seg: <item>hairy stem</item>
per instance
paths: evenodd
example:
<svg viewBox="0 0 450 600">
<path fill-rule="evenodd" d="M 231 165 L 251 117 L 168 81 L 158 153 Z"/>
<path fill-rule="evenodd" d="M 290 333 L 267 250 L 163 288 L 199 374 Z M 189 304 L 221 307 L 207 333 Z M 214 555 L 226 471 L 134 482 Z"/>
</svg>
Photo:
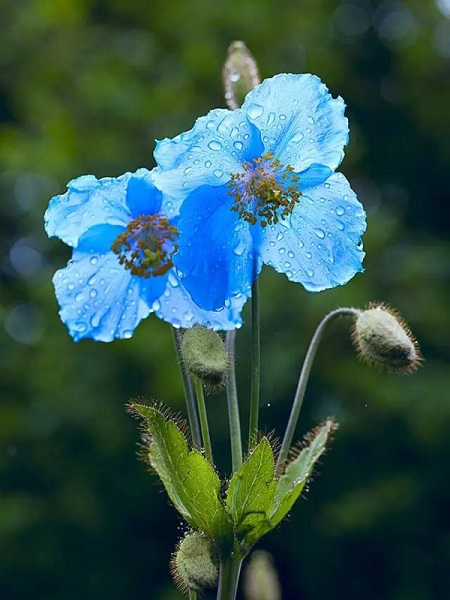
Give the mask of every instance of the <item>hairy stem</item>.
<svg viewBox="0 0 450 600">
<path fill-rule="evenodd" d="M 252 287 L 251 312 L 252 334 L 252 371 L 250 415 L 249 432 L 248 447 L 250 448 L 258 429 L 259 410 L 260 398 L 260 321 L 259 298 L 258 280 L 256 278 Z"/>
<path fill-rule="evenodd" d="M 242 464 L 242 445 L 240 421 L 236 382 L 235 365 L 235 340 L 236 330 L 227 331 L 226 340 L 226 345 L 229 363 L 228 369 L 226 390 L 227 396 L 229 423 L 231 445 L 232 465 L 233 474 Z"/>
<path fill-rule="evenodd" d="M 326 327 L 331 321 L 340 316 L 357 316 L 360 310 L 352 308 L 341 308 L 333 311 L 326 315 L 319 324 L 311 340 L 300 374 L 294 399 L 288 423 L 281 447 L 277 462 L 277 471 L 280 472 L 287 457 L 290 449 L 301 409 L 309 377 L 316 353 Z"/>
<path fill-rule="evenodd" d="M 203 441 L 203 445 L 205 452 L 206 457 L 209 462 L 213 465 L 213 460 L 211 443 L 205 402 L 203 389 L 203 385 L 200 379 L 194 378 L 195 391 L 197 399 L 197 403 L 200 420 L 200 424 Z"/>
<path fill-rule="evenodd" d="M 191 380 L 188 372 L 183 361 L 180 349 L 182 336 L 179 329 L 172 327 L 172 332 L 177 356 L 182 376 L 183 386 L 191 435 L 194 445 L 200 448 L 202 444 L 200 431 L 199 422 L 194 393 Z"/>
<path fill-rule="evenodd" d="M 217 593 L 217 600 L 235 600 L 238 586 L 239 578 L 242 562 L 242 558 L 235 558 L 231 552 L 230 556 L 222 557 L 220 564 L 219 581 Z"/>
</svg>

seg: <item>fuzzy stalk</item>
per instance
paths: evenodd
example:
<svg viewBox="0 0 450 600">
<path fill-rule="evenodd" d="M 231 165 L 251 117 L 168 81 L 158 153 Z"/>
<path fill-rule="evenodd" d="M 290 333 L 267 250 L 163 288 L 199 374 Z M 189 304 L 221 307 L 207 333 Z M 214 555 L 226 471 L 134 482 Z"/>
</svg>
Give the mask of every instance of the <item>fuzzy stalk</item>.
<svg viewBox="0 0 450 600">
<path fill-rule="evenodd" d="M 202 444 L 200 430 L 199 422 L 192 382 L 181 355 L 181 333 L 179 329 L 172 327 L 172 331 L 174 342 L 176 352 L 182 376 L 183 386 L 188 416 L 188 420 L 190 428 L 192 440 L 196 447 L 200 448 Z"/>
<path fill-rule="evenodd" d="M 344 316 L 357 316 L 361 310 L 347 307 L 334 310 L 325 316 L 319 324 L 311 340 L 300 374 L 294 399 L 290 415 L 278 458 L 276 469 L 279 474 L 287 457 L 290 449 L 302 406 L 308 381 L 313 363 L 319 346 L 325 330 L 328 324 L 337 317 Z"/>
<path fill-rule="evenodd" d="M 242 562 L 242 558 L 236 558 L 232 552 L 228 555 L 222 557 L 220 562 L 219 579 L 217 594 L 217 600 L 235 600 L 236 597 L 239 579 Z"/>
<path fill-rule="evenodd" d="M 226 387 L 228 411 L 231 446 L 232 464 L 232 473 L 236 472 L 238 468 L 242 465 L 242 446 L 241 431 L 239 409 L 236 381 L 235 364 L 235 340 L 236 330 L 227 331 L 226 340 L 226 345 L 229 363 L 226 383 Z"/>
<path fill-rule="evenodd" d="M 213 459 L 211 442 L 210 437 L 208 421 L 203 389 L 203 385 L 200 379 L 194 376 L 194 383 L 197 400 L 198 411 L 200 420 L 200 424 L 203 441 L 203 446 L 205 451 L 205 455 L 208 461 L 213 464 Z"/>
<path fill-rule="evenodd" d="M 258 430 L 260 395 L 260 370 L 261 366 L 260 361 L 260 319 L 259 296 L 259 290 L 258 281 L 256 278 L 252 286 L 251 314 L 252 338 L 252 370 L 251 393 L 250 419 L 249 426 L 248 449 L 250 449 L 253 441 Z"/>
</svg>

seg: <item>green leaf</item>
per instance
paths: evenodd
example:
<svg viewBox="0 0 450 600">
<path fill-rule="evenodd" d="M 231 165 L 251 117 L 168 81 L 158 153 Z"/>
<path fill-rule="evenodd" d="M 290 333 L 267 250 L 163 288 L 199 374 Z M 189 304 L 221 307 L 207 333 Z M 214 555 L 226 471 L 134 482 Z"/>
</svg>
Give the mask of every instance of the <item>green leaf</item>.
<svg viewBox="0 0 450 600">
<path fill-rule="evenodd" d="M 169 496 L 175 507 L 189 524 L 194 527 L 202 530 L 211 537 L 223 537 L 231 533 L 231 524 L 225 507 L 219 495 L 221 483 L 213 467 L 198 450 L 189 451 L 186 439 L 177 425 L 160 410 L 156 407 L 133 404 L 130 410 L 145 418 L 150 438 L 148 450 L 148 458 L 151 465 L 160 477 Z"/>
<path fill-rule="evenodd" d="M 299 454 L 287 467 L 284 474 L 279 479 L 276 487 L 273 510 L 270 516 L 271 528 L 275 527 L 287 514 L 291 509 L 293 505 L 300 495 L 308 479 L 312 473 L 315 464 L 325 450 L 331 434 L 336 427 L 335 421 L 329 419 L 312 431 L 308 436 L 308 444 L 303 448 Z"/>
<path fill-rule="evenodd" d="M 269 518 L 273 505 L 276 483 L 274 476 L 274 460 L 273 453 L 267 438 L 262 438 L 250 455 L 240 468 L 233 476 L 230 482 L 227 494 L 226 503 L 233 521 L 235 536 L 244 548 L 249 548 L 265 533 L 271 529 Z"/>
</svg>

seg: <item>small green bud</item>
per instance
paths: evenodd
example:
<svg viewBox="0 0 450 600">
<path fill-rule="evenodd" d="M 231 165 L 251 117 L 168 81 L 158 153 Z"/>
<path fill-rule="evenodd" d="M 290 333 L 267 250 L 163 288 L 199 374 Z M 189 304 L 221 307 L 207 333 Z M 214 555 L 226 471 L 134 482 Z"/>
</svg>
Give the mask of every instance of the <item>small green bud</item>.
<svg viewBox="0 0 450 600">
<path fill-rule="evenodd" d="M 227 58 L 224 64 L 223 71 L 223 78 L 225 93 L 225 99 L 229 108 L 234 109 L 240 107 L 243 102 L 246 95 L 260 83 L 260 79 L 257 64 L 253 56 L 243 41 L 234 41 L 229 45 Z"/>
<path fill-rule="evenodd" d="M 369 305 L 368 309 L 361 311 L 355 320 L 352 335 L 353 342 L 360 358 L 365 362 L 378 367 L 390 373 L 409 373 L 416 369 L 421 361 L 420 351 L 417 343 L 404 320 L 392 309 L 384 305 Z"/>
<path fill-rule="evenodd" d="M 257 551 L 252 554 L 244 575 L 244 587 L 246 600 L 281 600 L 281 592 L 277 574 L 274 567 L 271 555 L 264 551 Z"/>
<path fill-rule="evenodd" d="M 183 336 L 181 347 L 181 354 L 186 367 L 190 374 L 201 380 L 203 384 L 212 388 L 224 386 L 228 365 L 228 354 L 224 343 L 221 337 L 214 331 L 202 326 L 198 326 L 186 331 Z"/>
<path fill-rule="evenodd" d="M 186 593 L 190 590 L 198 591 L 205 588 L 210 588 L 216 586 L 218 575 L 218 565 L 217 556 L 212 544 L 205 536 L 198 532 L 193 532 L 186 535 L 179 543 L 172 557 L 171 564 L 171 572 L 175 582 L 181 590 Z"/>
</svg>

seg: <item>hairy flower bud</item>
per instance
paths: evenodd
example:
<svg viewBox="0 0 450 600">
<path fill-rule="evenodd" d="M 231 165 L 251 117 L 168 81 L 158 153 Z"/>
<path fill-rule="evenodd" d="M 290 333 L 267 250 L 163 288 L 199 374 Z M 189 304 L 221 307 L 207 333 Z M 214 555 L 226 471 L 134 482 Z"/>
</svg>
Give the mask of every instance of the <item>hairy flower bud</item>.
<svg viewBox="0 0 450 600">
<path fill-rule="evenodd" d="M 251 554 L 250 561 L 244 575 L 244 583 L 245 595 L 247 600 L 281 600 L 281 591 L 276 572 L 270 554 L 264 551 L 257 551 Z"/>
<path fill-rule="evenodd" d="M 223 79 L 225 91 L 225 99 L 230 109 L 235 109 L 241 106 L 247 93 L 249 92 L 260 83 L 260 79 L 257 64 L 253 56 L 243 41 L 235 41 L 230 44 L 227 57 L 223 69 Z"/>
<path fill-rule="evenodd" d="M 403 319 L 393 310 L 383 305 L 369 305 L 368 309 L 361 311 L 354 323 L 352 338 L 359 356 L 363 361 L 381 368 L 387 372 L 396 373 L 407 373 L 416 369 L 421 361 L 420 351 L 416 341 Z"/>
<path fill-rule="evenodd" d="M 218 575 L 218 566 L 216 553 L 211 542 L 200 533 L 194 532 L 185 536 L 179 543 L 172 557 L 171 564 L 171 572 L 174 580 L 183 593 L 192 590 L 196 591 L 206 588 L 215 587 Z"/>
<path fill-rule="evenodd" d="M 200 379 L 206 386 L 215 387 L 222 387 L 224 384 L 228 366 L 228 356 L 225 345 L 222 339 L 216 332 L 204 327 L 199 326 L 186 331 L 183 336 L 181 347 L 181 353 L 185 364 L 190 374 Z"/>
</svg>

